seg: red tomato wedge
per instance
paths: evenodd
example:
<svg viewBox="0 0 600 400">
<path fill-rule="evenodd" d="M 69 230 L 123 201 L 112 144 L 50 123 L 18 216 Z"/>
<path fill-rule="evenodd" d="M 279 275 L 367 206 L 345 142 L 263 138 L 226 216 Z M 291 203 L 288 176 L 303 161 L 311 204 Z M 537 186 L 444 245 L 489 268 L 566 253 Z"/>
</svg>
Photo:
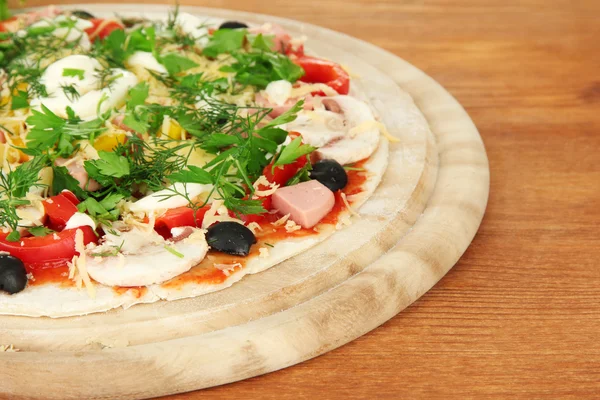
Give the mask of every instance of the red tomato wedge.
<svg viewBox="0 0 600 400">
<path fill-rule="evenodd" d="M 263 174 L 269 182 L 278 184 L 283 187 L 300 169 L 306 165 L 307 161 L 307 156 L 300 156 L 297 160 L 290 164 L 278 166 L 273 169 L 273 162 L 264 168 Z M 254 222 L 260 223 L 265 221 L 265 218 L 271 214 L 266 213 L 260 214 L 242 215 L 241 218 L 247 224 Z M 258 199 L 262 201 L 263 208 L 268 211 L 272 209 L 272 200 L 270 195 Z M 267 190 L 270 188 L 260 184 L 259 190 Z M 293 137 L 297 136 L 297 134 L 289 134 Z"/>
<path fill-rule="evenodd" d="M 282 166 L 278 166 L 274 168 L 272 163 L 265 167 L 263 171 L 263 174 L 269 182 L 278 184 L 281 186 L 285 185 L 307 162 L 307 156 L 301 156 L 296 160 L 292 163 Z"/>
<path fill-rule="evenodd" d="M 44 209 L 49 219 L 49 227 L 54 230 L 60 231 L 64 229 L 68 221 L 78 210 L 76 205 L 73 201 L 73 199 L 78 203 L 77 199 L 71 192 L 64 192 L 62 193 L 51 197 L 43 202 Z"/>
<path fill-rule="evenodd" d="M 156 219 L 155 224 L 155 230 L 162 236 L 166 238 L 172 237 L 171 233 L 171 229 L 176 227 L 191 226 L 201 226 L 205 214 L 210 208 L 209 204 L 201 208 L 196 211 L 196 219 L 194 219 L 194 212 L 190 207 L 186 206 L 170 209 L 164 214 Z"/>
<path fill-rule="evenodd" d="M 112 32 L 116 30 L 122 30 L 125 28 L 119 21 L 94 18 L 89 20 L 93 25 L 92 27 L 85 30 L 88 35 L 90 40 L 92 41 L 97 38 L 104 39 Z"/>
<path fill-rule="evenodd" d="M 264 222 L 266 217 L 271 214 L 267 213 L 262 213 L 264 214 L 259 214 L 241 215 L 241 219 L 244 221 L 246 225 L 255 222 L 260 223 Z M 261 200 L 263 208 L 268 211 L 272 208 L 272 201 L 271 196 L 265 196 L 267 197 L 262 197 L 257 200 Z"/>
<path fill-rule="evenodd" d="M 339 64 L 326 60 L 308 56 L 303 56 L 292 60 L 306 71 L 304 76 L 300 78 L 301 81 L 309 83 L 323 83 L 334 89 L 340 94 L 348 94 L 350 85 L 350 79 L 349 75 Z"/>
<path fill-rule="evenodd" d="M 22 260 L 27 267 L 28 271 L 64 265 L 66 262 L 71 261 L 74 255 L 78 254 L 75 250 L 75 234 L 78 229 L 82 230 L 84 237 L 84 244 L 96 242 L 97 238 L 92 228 L 88 226 L 67 230 L 39 237 L 34 236 L 22 238 L 18 241 L 14 242 L 7 241 L 3 238 L 0 239 L 0 251 L 5 251 Z"/>
<path fill-rule="evenodd" d="M 9 30 L 8 28 L 7 30 L 7 25 L 17 20 L 17 16 L 13 16 L 5 20 L 0 21 L 0 32 L 5 32 Z"/>
<path fill-rule="evenodd" d="M 64 189 L 60 194 L 64 196 L 72 202 L 73 204 L 78 205 L 80 202 L 76 195 L 71 192 L 71 191 Z"/>
</svg>

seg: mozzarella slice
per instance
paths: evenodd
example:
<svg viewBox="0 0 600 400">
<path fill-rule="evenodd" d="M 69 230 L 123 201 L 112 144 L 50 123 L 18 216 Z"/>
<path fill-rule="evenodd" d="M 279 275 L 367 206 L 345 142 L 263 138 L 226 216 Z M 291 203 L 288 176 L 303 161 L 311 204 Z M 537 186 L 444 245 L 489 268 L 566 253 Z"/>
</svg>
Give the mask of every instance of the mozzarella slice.
<svg viewBox="0 0 600 400">
<path fill-rule="evenodd" d="M 93 27 L 93 23 L 87 20 L 81 19 L 74 16 L 69 16 L 61 15 L 52 20 L 46 19 L 37 22 L 31 25 L 30 28 L 56 27 L 51 34 L 69 43 L 79 41 L 79 45 L 83 50 L 88 51 L 91 49 L 91 43 L 85 31 L 87 29 Z"/>
<path fill-rule="evenodd" d="M 209 184 L 204 184 L 188 183 L 184 185 L 183 183 L 176 183 L 169 188 L 156 192 L 141 199 L 136 202 L 129 205 L 129 211 L 136 213 L 154 214 L 159 210 L 163 210 L 185 206 L 185 205 L 189 204 L 188 200 L 183 196 L 175 194 L 174 190 L 180 193 L 186 193 L 189 198 L 192 199 L 203 193 L 211 190 L 213 186 Z"/>
<path fill-rule="evenodd" d="M 96 224 L 94 220 L 88 215 L 84 213 L 77 212 L 68 220 L 64 229 L 72 229 L 84 226 L 90 226 L 94 231 L 96 228 Z"/>
<path fill-rule="evenodd" d="M 151 52 L 135 51 L 127 60 L 127 65 L 130 67 L 134 67 L 143 68 L 164 75 L 169 75 L 167 70 L 162 64 L 161 65 Z"/>
<path fill-rule="evenodd" d="M 378 124 L 371 110 L 367 104 L 355 98 L 349 96 L 341 95 L 331 97 L 340 107 L 344 117 L 347 127 L 346 134 L 340 139 L 327 144 L 317 150 L 317 154 L 323 159 L 333 159 L 344 165 L 359 161 L 368 157 L 375 151 L 379 144 L 380 136 L 380 132 Z"/>
<path fill-rule="evenodd" d="M 138 253 L 105 257 L 94 257 L 94 254 L 99 254 L 102 250 L 102 246 L 87 252 L 88 258 L 87 268 L 88 274 L 96 281 L 107 286 L 144 286 L 161 283 L 180 275 L 189 270 L 204 258 L 208 250 L 208 246 L 202 230 L 196 229 L 189 237 L 177 242 L 166 241 L 161 237 L 162 242 L 157 240 L 138 248 Z M 122 244 L 126 246 L 127 238 Z"/>
<path fill-rule="evenodd" d="M 90 120 L 98 117 L 98 112 L 103 113 L 111 109 L 120 107 L 125 101 L 129 90 L 137 84 L 137 78 L 132 72 L 121 69 L 113 69 L 107 78 L 111 82 L 108 86 L 103 88 L 99 73 L 104 68 L 98 61 L 88 56 L 80 55 L 72 55 L 59 60 L 47 67 L 39 82 L 45 85 L 49 96 L 41 98 L 34 98 L 31 102 L 31 108 L 38 109 L 43 105 L 62 118 L 67 118 L 67 107 L 70 107 L 82 120 Z M 77 90 L 77 96 L 65 91 L 67 85 Z"/>
<path fill-rule="evenodd" d="M 292 85 L 289 81 L 283 80 L 277 80 L 269 83 L 266 88 L 265 91 L 268 101 L 278 106 L 283 106 L 291 96 L 292 89 Z"/>
<path fill-rule="evenodd" d="M 345 125 L 344 117 L 340 114 L 335 113 L 322 109 L 317 109 L 313 111 L 300 111 L 295 120 L 287 124 L 286 130 L 300 133 L 304 143 L 309 144 L 315 147 L 321 147 L 332 141 L 345 135 L 347 129 Z"/>
<path fill-rule="evenodd" d="M 202 18 L 188 13 L 183 12 L 178 14 L 176 22 L 183 32 L 189 35 L 196 40 L 199 45 L 203 47 L 207 44 L 209 39 L 208 34 L 208 28 L 217 26 L 223 22 L 222 19 L 207 17 Z"/>
<path fill-rule="evenodd" d="M 380 135 L 378 124 L 371 110 L 367 104 L 350 96 L 340 95 L 326 98 L 334 101 L 339 105 L 341 112 L 337 113 L 321 109 L 300 112 L 295 120 L 287 124 L 286 130 L 299 132 L 302 136 L 303 142 L 319 148 L 316 152 L 321 159 L 334 159 L 343 165 L 355 162 L 369 157 L 379 145 Z"/>
</svg>

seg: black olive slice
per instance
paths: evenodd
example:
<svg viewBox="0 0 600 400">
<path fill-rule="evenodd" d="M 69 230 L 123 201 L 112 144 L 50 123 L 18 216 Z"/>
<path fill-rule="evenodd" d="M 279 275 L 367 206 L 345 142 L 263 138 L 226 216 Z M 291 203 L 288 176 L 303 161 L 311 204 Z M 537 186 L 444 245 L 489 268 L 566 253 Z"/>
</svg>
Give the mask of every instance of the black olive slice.
<svg viewBox="0 0 600 400">
<path fill-rule="evenodd" d="M 0 255 L 0 290 L 12 294 L 17 293 L 23 290 L 27 283 L 27 273 L 23 262 L 18 258 L 8 255 Z"/>
<path fill-rule="evenodd" d="M 229 221 L 219 222 L 208 228 L 206 235 L 207 242 L 211 248 L 231 255 L 246 256 L 248 255 L 252 244 L 256 243 L 256 238 L 250 229 L 245 226 L 235 222 Z"/>
<path fill-rule="evenodd" d="M 219 26 L 219 29 L 237 29 L 248 28 L 248 25 L 244 23 L 236 21 L 226 21 Z"/>
<path fill-rule="evenodd" d="M 348 177 L 346 172 L 342 166 L 337 161 L 328 159 L 318 161 L 314 164 L 310 173 L 310 178 L 315 179 L 334 192 L 344 188 L 348 182 Z"/>
<path fill-rule="evenodd" d="M 72 11 L 71 14 L 76 17 L 82 19 L 87 19 L 85 20 L 93 19 L 96 17 L 90 13 L 86 11 L 80 10 L 74 10 L 76 11 Z"/>
</svg>

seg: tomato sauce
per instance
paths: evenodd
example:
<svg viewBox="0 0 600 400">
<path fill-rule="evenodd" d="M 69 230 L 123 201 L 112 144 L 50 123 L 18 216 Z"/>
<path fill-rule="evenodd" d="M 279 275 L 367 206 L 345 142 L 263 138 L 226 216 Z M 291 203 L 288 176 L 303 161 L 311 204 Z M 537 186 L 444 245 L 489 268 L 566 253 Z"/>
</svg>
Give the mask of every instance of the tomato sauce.
<svg viewBox="0 0 600 400">
<path fill-rule="evenodd" d="M 134 297 L 138 299 L 145 295 L 148 291 L 147 287 L 113 287 L 113 290 L 116 294 L 121 295 L 128 293 L 131 293 Z"/>
<path fill-rule="evenodd" d="M 318 234 L 318 230 L 302 228 L 289 233 L 285 228 L 285 223 L 277 226 L 272 224 L 283 216 L 272 214 L 264 217 L 260 224 L 262 230 L 258 230 L 255 234 L 258 242 L 252 246 L 250 254 L 246 257 L 237 257 L 209 250 L 207 257 L 198 265 L 194 267 L 189 271 L 163 284 L 163 288 L 179 289 L 184 285 L 189 283 L 204 284 L 219 284 L 225 282 L 229 274 L 244 268 L 248 260 L 259 255 L 259 249 L 263 247 L 268 248 L 279 241 L 292 238 L 309 236 Z M 345 195 L 349 196 L 361 193 L 367 178 L 366 173 L 362 170 L 366 159 L 353 165 L 357 170 L 347 170 L 348 184 L 343 190 Z M 346 206 L 339 191 L 335 195 L 335 203 L 332 210 L 320 223 L 336 225 L 341 213 L 346 210 Z M 227 273 L 213 265 L 220 264 L 238 265 Z M 353 202 L 348 199 L 349 204 Z"/>
<path fill-rule="evenodd" d="M 69 279 L 69 270 L 68 265 L 64 264 L 56 266 L 47 268 L 37 269 L 33 269 L 28 271 L 32 277 L 28 282 L 28 286 L 37 286 L 45 284 L 54 283 L 58 283 L 62 287 L 75 287 L 75 282 Z"/>
<path fill-rule="evenodd" d="M 264 217 L 260 224 L 262 230 L 256 231 L 257 243 L 252 246 L 250 254 L 246 257 L 232 256 L 214 251 L 210 251 L 203 261 L 189 271 L 163 284 L 162 287 L 172 289 L 179 289 L 187 283 L 206 284 L 214 285 L 224 283 L 229 275 L 245 267 L 248 260 L 259 256 L 261 247 L 268 248 L 279 241 L 291 238 L 305 237 L 318 234 L 318 230 L 312 228 L 308 229 L 303 228 L 289 233 L 285 228 L 285 224 L 273 225 L 282 215 L 272 214 Z M 28 270 L 34 278 L 29 281 L 29 285 L 36 286 L 44 284 L 57 283 L 64 287 L 72 287 L 76 284 L 68 278 L 69 272 L 68 265 L 62 265 Z M 343 190 L 347 197 L 362 192 L 367 178 L 366 174 L 362 169 L 367 159 L 356 163 L 353 167 L 358 170 L 347 170 L 348 184 Z M 341 195 L 338 191 L 335 195 L 335 203 L 332 211 L 319 223 L 336 225 L 340 214 L 347 209 Z M 142 297 L 148 290 L 144 287 L 113 287 L 115 294 L 122 295 L 131 291 L 137 299 Z M 224 265 L 231 265 L 232 268 L 225 270 Z M 349 204 L 353 202 L 348 198 Z M 219 268 L 214 266 L 219 264 Z"/>
</svg>

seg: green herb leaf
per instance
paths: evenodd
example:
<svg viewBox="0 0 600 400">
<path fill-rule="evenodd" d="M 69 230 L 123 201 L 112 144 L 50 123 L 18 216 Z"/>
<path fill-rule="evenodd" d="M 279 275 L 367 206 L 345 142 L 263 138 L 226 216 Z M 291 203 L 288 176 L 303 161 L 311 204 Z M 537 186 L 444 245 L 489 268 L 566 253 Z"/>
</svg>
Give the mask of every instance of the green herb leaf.
<svg viewBox="0 0 600 400">
<path fill-rule="evenodd" d="M 88 166 L 91 165 L 94 167 L 93 173 L 97 172 L 105 177 L 109 177 L 120 178 L 130 173 L 130 166 L 127 158 L 113 152 L 99 151 L 98 154 L 101 159 L 95 160 L 89 160 L 84 162 L 84 167 L 89 175 Z"/>
<path fill-rule="evenodd" d="M 198 66 L 198 64 L 188 58 L 175 53 L 170 53 L 160 58 L 160 62 L 166 68 L 170 75 L 175 75 L 187 70 Z"/>
<path fill-rule="evenodd" d="M 265 127 L 258 130 L 257 134 L 264 138 L 272 141 L 279 145 L 283 143 L 286 139 L 288 135 L 288 132 L 280 128 Z"/>
<path fill-rule="evenodd" d="M 123 120 L 123 124 L 136 132 L 141 133 L 146 133 L 149 128 L 148 118 L 147 114 L 141 114 L 136 116 L 132 113 L 127 113 Z"/>
<path fill-rule="evenodd" d="M 103 215 L 108 213 L 108 210 L 104 207 L 96 200 L 90 197 L 85 200 L 77 205 L 78 211 L 83 213 L 87 212 L 90 216 L 95 217 L 99 215 Z"/>
<path fill-rule="evenodd" d="M 305 144 L 301 144 L 302 139 L 299 135 L 288 145 L 284 147 L 276 161 L 273 167 L 289 164 L 293 162 L 297 159 L 302 156 L 310 153 L 316 149 L 315 147 Z"/>
<path fill-rule="evenodd" d="M 75 178 L 70 175 L 68 170 L 66 167 L 53 165 L 52 167 L 53 173 L 53 178 L 51 190 L 51 195 L 56 195 L 60 193 L 64 190 L 68 190 L 72 192 L 79 198 L 83 198 L 88 197 L 84 190 L 79 187 L 79 182 Z"/>
<path fill-rule="evenodd" d="M 219 54 L 232 52 L 242 48 L 247 31 L 243 29 L 219 29 L 213 33 L 207 45 L 202 52 L 206 57 L 215 57 Z"/>
<path fill-rule="evenodd" d="M 168 176 L 168 179 L 172 182 L 190 183 L 207 184 L 213 183 L 212 177 L 210 173 L 199 167 L 191 165 L 189 165 L 187 169 L 182 171 L 176 172 Z"/>
<path fill-rule="evenodd" d="M 252 47 L 259 50 L 266 51 L 271 51 L 274 46 L 274 41 L 273 36 L 265 36 L 261 33 L 256 36 L 252 42 Z"/>
<path fill-rule="evenodd" d="M 99 202 L 102 207 L 107 210 L 111 210 L 115 208 L 120 201 L 124 199 L 124 196 L 120 194 L 116 193 L 110 193 L 103 199 Z"/>
<path fill-rule="evenodd" d="M 1 0 L 0 3 L 0 21 L 4 21 L 10 18 L 11 16 L 7 0 Z"/>
<path fill-rule="evenodd" d="M 224 204 L 228 209 L 233 210 L 241 214 L 246 215 L 261 214 L 267 212 L 264 208 L 261 200 L 243 200 L 238 198 L 231 197 L 224 199 Z"/>
<path fill-rule="evenodd" d="M 310 171 L 312 170 L 312 166 L 310 162 L 307 162 L 285 185 L 287 186 L 291 186 L 299 183 L 308 181 L 311 179 L 310 176 Z"/>
<path fill-rule="evenodd" d="M 136 85 L 130 89 L 128 95 L 129 97 L 126 105 L 128 109 L 135 109 L 135 107 L 145 104 L 146 99 L 148 98 L 149 92 L 149 85 L 145 82 L 141 82 Z"/>
<path fill-rule="evenodd" d="M 241 141 L 239 137 L 231 135 L 220 133 L 214 133 L 209 136 L 206 141 L 202 143 L 202 148 L 209 150 L 214 150 L 212 151 L 225 147 L 236 144 L 240 144 Z"/>
<path fill-rule="evenodd" d="M 298 112 L 302 110 L 304 105 L 304 100 L 300 100 L 292 107 L 288 110 L 271 121 L 262 128 L 263 129 L 274 127 L 294 121 L 297 117 Z"/>
<path fill-rule="evenodd" d="M 183 258 L 185 257 L 184 254 L 181 253 L 177 251 L 173 248 L 169 246 L 165 245 L 164 248 L 166 250 L 172 254 L 179 258 Z"/>
<path fill-rule="evenodd" d="M 127 112 L 123 120 L 123 124 L 135 131 L 141 133 L 146 133 L 149 128 L 149 119 L 150 117 L 148 109 L 142 107 L 145 103 L 149 94 L 149 87 L 146 82 L 142 82 L 130 89 L 128 95 L 128 100 L 126 104 Z"/>
<path fill-rule="evenodd" d="M 11 109 L 14 110 L 26 108 L 29 108 L 29 99 L 28 94 L 26 91 L 18 90 L 16 95 L 12 96 L 12 100 Z"/>
<path fill-rule="evenodd" d="M 38 237 L 45 236 L 56 232 L 44 226 L 37 226 L 35 227 L 28 228 L 28 232 L 34 236 Z"/>
<path fill-rule="evenodd" d="M 65 68 L 64 67 L 62 76 L 65 77 L 76 77 L 80 79 L 78 80 L 84 80 L 84 77 L 85 71 L 81 69 Z"/>
<path fill-rule="evenodd" d="M 11 242 L 15 242 L 20 240 L 21 237 L 19 232 L 15 230 L 6 236 L 6 240 Z"/>
</svg>

